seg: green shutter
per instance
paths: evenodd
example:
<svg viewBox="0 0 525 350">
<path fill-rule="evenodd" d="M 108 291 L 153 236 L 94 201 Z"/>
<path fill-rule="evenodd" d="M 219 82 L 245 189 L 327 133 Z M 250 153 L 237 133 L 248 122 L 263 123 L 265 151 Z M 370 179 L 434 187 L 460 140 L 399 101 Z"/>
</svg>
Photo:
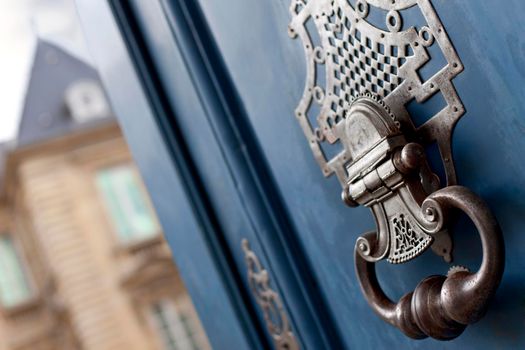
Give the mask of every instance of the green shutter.
<svg viewBox="0 0 525 350">
<path fill-rule="evenodd" d="M 131 166 L 119 166 L 101 170 L 97 175 L 97 184 L 103 195 L 104 200 L 115 228 L 121 241 L 126 242 L 148 238 L 158 234 L 159 229 L 154 215 L 139 181 L 137 174 Z"/>
<path fill-rule="evenodd" d="M 7 235 L 0 236 L 0 300 L 3 306 L 10 307 L 20 303 L 31 297 L 31 290 L 21 261 L 11 237 Z"/>
</svg>

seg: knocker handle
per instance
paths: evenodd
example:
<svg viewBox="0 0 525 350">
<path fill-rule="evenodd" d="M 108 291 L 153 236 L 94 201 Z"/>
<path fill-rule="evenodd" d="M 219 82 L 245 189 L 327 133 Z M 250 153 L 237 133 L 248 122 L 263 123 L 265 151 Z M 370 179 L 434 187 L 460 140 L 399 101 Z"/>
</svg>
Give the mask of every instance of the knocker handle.
<svg viewBox="0 0 525 350">
<path fill-rule="evenodd" d="M 475 274 L 462 269 L 452 269 L 447 276 L 435 275 L 427 277 L 418 284 L 414 291 L 404 295 L 396 304 L 385 295 L 378 282 L 374 264 L 363 259 L 356 249 L 354 254 L 356 271 L 363 294 L 372 308 L 381 318 L 400 329 L 409 337 L 420 339 L 428 336 L 442 340 L 452 339 L 460 335 L 468 324 L 476 323 L 484 314 L 488 303 L 494 294 L 501 280 L 504 267 L 504 247 L 500 227 L 487 205 L 469 189 L 461 186 L 450 186 L 432 193 L 423 203 L 422 210 L 440 213 L 434 218 L 444 224 L 447 219 L 447 213 L 454 209 L 463 211 L 473 221 L 481 239 L 483 256 L 481 266 Z M 365 235 L 370 242 L 375 242 L 377 235 L 373 232 Z"/>
</svg>

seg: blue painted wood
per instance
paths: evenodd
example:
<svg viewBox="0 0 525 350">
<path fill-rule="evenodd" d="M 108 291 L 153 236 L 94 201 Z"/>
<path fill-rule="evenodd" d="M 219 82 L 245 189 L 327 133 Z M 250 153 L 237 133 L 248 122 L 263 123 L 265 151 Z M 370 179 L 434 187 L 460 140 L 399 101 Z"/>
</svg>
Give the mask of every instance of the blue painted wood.
<svg viewBox="0 0 525 350">
<path fill-rule="evenodd" d="M 160 72 L 163 87 L 174 111 L 175 122 L 180 129 L 191 154 L 198 164 L 198 176 L 202 179 L 206 193 L 210 200 L 236 259 L 238 268 L 242 274 L 246 275 L 246 267 L 240 243 L 243 238 L 248 238 L 272 276 L 272 288 L 280 291 L 285 304 L 291 309 L 290 316 L 300 339 L 316 348 L 337 347 L 339 343 L 338 336 L 334 332 L 335 327 L 323 327 L 332 321 L 322 307 L 323 301 L 316 297 L 316 287 L 309 274 L 302 272 L 300 247 L 296 245 L 292 247 L 294 254 L 288 254 L 282 248 L 283 241 L 289 245 L 294 243 L 282 213 L 276 212 L 278 203 L 272 198 L 270 180 L 264 175 L 265 171 L 260 156 L 253 155 L 254 148 L 247 129 L 240 130 L 243 111 L 231 100 L 235 98 L 228 95 L 228 88 L 223 80 L 218 84 L 217 67 L 211 72 L 205 69 L 209 57 L 203 57 L 199 48 L 203 41 L 193 47 L 195 40 L 203 39 L 200 31 L 198 38 L 194 37 L 195 19 L 198 15 L 192 7 L 152 3 L 135 2 L 135 13 L 140 20 L 157 68 Z M 257 249 L 260 240 L 264 243 L 265 249 Z M 167 39 L 161 42 L 157 41 L 158 36 Z M 206 50 L 205 54 L 211 54 L 210 50 Z"/>
<path fill-rule="evenodd" d="M 374 226 L 371 214 L 365 208 L 347 209 L 339 200 L 340 187 L 335 178 L 324 179 L 292 113 L 302 93 L 305 74 L 303 51 L 299 41 L 290 40 L 287 34 L 288 1 L 273 2 L 256 0 L 197 1 L 206 21 L 190 20 L 201 13 L 193 2 L 185 1 L 135 2 L 135 10 L 146 45 L 140 48 L 152 56 L 150 74 L 159 76 L 158 86 L 146 86 L 148 92 L 162 93 L 171 113 L 164 124 L 149 136 L 155 140 L 154 147 L 144 146 L 142 138 L 146 128 L 128 108 L 120 107 L 131 116 L 122 116 L 130 140 L 162 219 L 166 220 L 168 238 L 184 257 L 190 238 L 175 234 L 177 227 L 172 219 L 174 198 L 165 186 L 175 174 L 167 169 L 190 163 L 196 167 L 191 175 L 200 181 L 200 191 L 185 193 L 190 203 L 199 195 L 208 204 L 198 213 L 216 218 L 214 232 L 222 237 L 221 244 L 213 244 L 207 254 L 232 256 L 226 263 L 211 259 L 208 265 L 182 264 L 182 273 L 197 279 L 222 268 L 230 268 L 235 278 L 223 280 L 223 293 L 230 293 L 229 301 L 246 293 L 246 282 L 242 277 L 243 259 L 239 244 L 241 238 L 248 237 L 270 270 L 275 287 L 282 295 L 303 348 L 496 349 L 525 348 L 525 259 L 525 238 L 520 233 L 525 220 L 525 185 L 523 156 L 525 121 L 524 90 L 520 88 L 525 76 L 523 61 L 525 41 L 518 31 L 525 5 L 521 0 L 470 2 L 459 0 L 436 0 L 432 1 L 464 64 L 466 70 L 454 81 L 467 110 L 454 133 L 455 157 L 460 183 L 471 188 L 487 200 L 501 222 L 506 242 L 507 253 L 506 270 L 501 287 L 486 317 L 455 340 L 445 343 L 429 339 L 421 341 L 410 340 L 375 316 L 362 297 L 353 269 L 353 246 L 358 235 Z M 379 264 L 379 277 L 387 293 L 396 298 L 413 289 L 420 280 L 430 274 L 445 273 L 449 267 L 429 252 L 413 262 L 399 266 Z M 456 262 L 476 269 L 480 256 L 480 245 L 470 223 L 461 220 L 455 228 Z M 174 157 L 159 134 L 178 129 L 188 154 Z M 245 338 L 262 327 L 261 318 L 251 314 L 252 306 L 246 305 L 245 318 L 237 316 L 237 324 L 251 321 L 255 330 L 246 325 L 238 328 Z M 128 87 L 115 83 L 114 66 L 106 63 L 106 83 L 124 103 Z M 213 296 L 190 288 L 202 315 L 219 310 L 211 308 Z M 248 343 L 236 343 L 237 347 L 224 347 L 228 333 L 219 334 L 222 329 L 211 321 L 204 326 L 216 336 L 218 349 L 243 348 Z M 419 122 L 434 105 L 410 106 Z M 411 13 L 406 22 L 419 22 L 418 13 Z M 202 241 L 209 245 L 213 237 L 204 235 Z M 238 305 L 223 308 L 231 315 Z M 430 70 L 440 66 L 438 58 Z M 212 35 L 211 41 L 206 35 L 208 28 Z M 238 290 L 230 284 L 239 281 Z"/>
<path fill-rule="evenodd" d="M 227 68 L 268 162 L 288 210 L 332 310 L 348 347 L 359 348 L 384 348 L 390 345 L 400 348 L 441 348 L 446 345 L 433 340 L 415 341 L 407 339 L 396 330 L 380 321 L 366 305 L 357 286 L 351 259 L 355 237 L 374 226 L 370 214 L 364 209 L 348 209 L 339 203 L 339 186 L 334 179 L 324 180 L 314 160 L 300 129 L 293 117 L 293 110 L 302 92 L 305 74 L 303 52 L 298 41 L 292 41 L 287 37 L 288 1 L 268 2 L 252 0 L 232 0 L 227 3 L 201 0 L 201 5 Z M 524 296 L 525 283 L 523 253 L 524 239 L 519 230 L 523 223 L 523 142 L 523 89 L 518 89 L 523 80 L 523 38 L 519 36 L 518 28 L 525 4 L 519 0 L 503 3 L 496 1 L 473 2 L 442 0 L 433 2 L 467 69 L 454 81 L 468 111 L 460 122 L 454 137 L 455 154 L 460 182 L 470 187 L 488 201 L 501 221 L 507 245 L 507 268 L 500 290 L 485 319 L 470 328 L 459 338 L 446 344 L 447 348 L 472 348 L 479 349 L 525 347 L 524 317 L 525 311 Z M 418 281 L 429 274 L 446 272 L 448 266 L 429 253 L 420 259 L 402 266 L 381 265 L 378 272 L 386 290 L 395 298 L 413 289 Z M 461 221 L 456 230 L 456 262 L 475 268 L 479 261 L 479 243 L 469 224 Z M 425 108 L 420 107 L 415 112 L 424 114 Z"/>
<path fill-rule="evenodd" d="M 118 117 L 127 139 L 131 140 L 130 147 L 147 186 L 183 280 L 197 310 L 212 346 L 217 349 L 252 349 L 263 348 L 264 343 L 253 329 L 251 320 L 236 289 L 229 266 L 225 268 L 224 257 L 221 257 L 221 250 L 205 234 L 213 229 L 207 219 L 202 217 L 202 213 L 189 190 L 192 185 L 188 183 L 186 170 L 174 161 L 174 152 L 166 138 L 165 131 L 158 123 L 162 113 L 154 105 L 159 102 L 148 99 L 133 65 L 139 63 L 131 61 L 109 6 L 104 3 L 79 0 L 77 4 L 88 40 L 113 108 Z"/>
</svg>

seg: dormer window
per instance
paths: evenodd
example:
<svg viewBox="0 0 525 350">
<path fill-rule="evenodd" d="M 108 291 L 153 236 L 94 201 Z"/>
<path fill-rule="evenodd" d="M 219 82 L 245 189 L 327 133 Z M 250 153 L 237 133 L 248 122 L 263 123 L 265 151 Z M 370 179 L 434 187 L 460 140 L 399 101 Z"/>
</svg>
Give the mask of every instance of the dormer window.
<svg viewBox="0 0 525 350">
<path fill-rule="evenodd" d="M 75 82 L 66 89 L 65 96 L 66 103 L 73 119 L 78 122 L 84 122 L 95 119 L 106 117 L 110 115 L 110 109 L 100 84 L 92 80 L 81 80 Z"/>
</svg>

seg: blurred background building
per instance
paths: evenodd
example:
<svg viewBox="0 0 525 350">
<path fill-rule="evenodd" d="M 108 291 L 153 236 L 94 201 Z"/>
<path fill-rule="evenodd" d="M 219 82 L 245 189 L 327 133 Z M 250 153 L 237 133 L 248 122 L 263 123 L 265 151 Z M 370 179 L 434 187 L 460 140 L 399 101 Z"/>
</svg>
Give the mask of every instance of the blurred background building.
<svg viewBox="0 0 525 350">
<path fill-rule="evenodd" d="M 17 139 L 0 145 L 0 350 L 79 349 L 141 349 L 209 349 L 208 344 L 196 314 L 180 280 L 151 205 L 94 69 L 88 64 L 53 44 L 39 39 L 36 46 Z"/>
</svg>

